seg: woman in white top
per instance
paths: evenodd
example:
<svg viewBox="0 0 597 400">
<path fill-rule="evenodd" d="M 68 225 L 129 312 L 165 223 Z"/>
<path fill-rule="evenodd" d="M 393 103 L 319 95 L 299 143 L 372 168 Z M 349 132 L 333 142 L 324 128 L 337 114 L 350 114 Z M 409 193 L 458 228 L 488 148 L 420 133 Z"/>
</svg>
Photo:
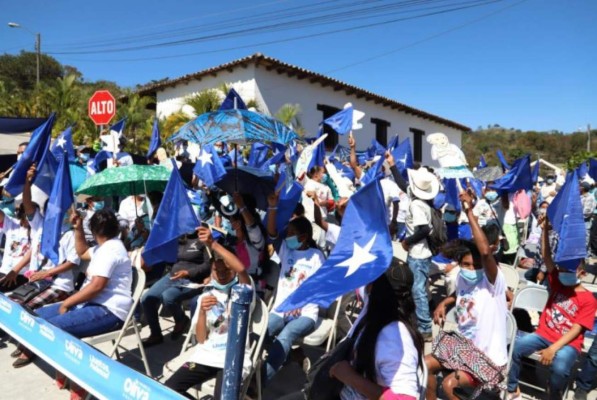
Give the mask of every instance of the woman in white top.
<svg viewBox="0 0 597 400">
<path fill-rule="evenodd" d="M 365 313 L 355 330 L 356 342 L 351 360 L 338 362 L 330 370 L 330 375 L 345 384 L 339 396 L 343 400 L 382 399 L 387 400 L 417 400 L 425 384 L 422 380 L 422 361 L 424 346 L 423 336 L 416 330 L 416 316 L 414 312 L 415 306 L 411 290 L 414 279 L 413 274 L 407 265 L 394 259 L 388 270 L 364 289 L 369 293 Z"/>
<path fill-rule="evenodd" d="M 472 229 L 474 243 L 467 241 L 454 241 L 444 247 L 442 254 L 459 262 L 460 270 L 456 283 L 456 293 L 446 298 L 439 304 L 434 313 L 434 322 L 441 325 L 445 319 L 447 306 L 455 304 L 458 327 L 458 332 L 491 360 L 496 367 L 501 368 L 507 363 L 507 315 L 506 284 L 504 276 L 499 269 L 489 242 L 474 216 L 472 196 L 468 193 L 461 193 L 460 198 Z M 427 388 L 427 400 L 436 400 L 437 381 L 435 375 L 441 370 L 449 369 L 450 373 L 444 375 L 443 388 L 446 400 L 455 400 L 459 398 L 453 392 L 458 387 L 477 387 L 480 383 L 477 377 L 461 370 L 452 368 L 439 361 L 435 353 L 426 356 L 425 360 L 429 373 Z M 448 361 L 457 363 L 455 358 Z M 497 384 L 501 382 L 491 382 Z"/>
<path fill-rule="evenodd" d="M 278 251 L 280 262 L 280 271 L 273 310 L 269 316 L 267 336 L 269 344 L 266 362 L 266 379 L 269 381 L 283 365 L 291 349 L 293 343 L 314 331 L 318 315 L 318 306 L 314 304 L 308 304 L 301 308 L 287 312 L 282 313 L 275 311 L 299 286 L 321 267 L 324 261 L 323 253 L 318 249 L 314 240 L 311 222 L 304 217 L 298 217 L 289 221 L 286 236 Z M 268 199 L 269 206 L 267 231 L 271 238 L 277 238 L 278 234 L 276 227 L 276 207 L 279 197 L 273 193 Z"/>
<path fill-rule="evenodd" d="M 211 280 L 198 300 L 199 305 L 193 317 L 193 322 L 196 326 L 195 331 L 198 343 L 195 351 L 189 360 L 166 381 L 165 385 L 184 396 L 194 399 L 185 392 L 190 388 L 216 377 L 216 383 L 214 398 L 219 399 L 221 395 L 221 388 L 231 310 L 230 295 L 233 286 L 237 284 L 251 284 L 248 273 L 241 261 L 228 249 L 214 240 L 208 228 L 202 227 L 199 230 L 199 240 L 210 248 L 214 256 L 211 271 Z M 245 371 L 250 368 L 249 347 L 247 345 L 243 367 Z"/>
</svg>

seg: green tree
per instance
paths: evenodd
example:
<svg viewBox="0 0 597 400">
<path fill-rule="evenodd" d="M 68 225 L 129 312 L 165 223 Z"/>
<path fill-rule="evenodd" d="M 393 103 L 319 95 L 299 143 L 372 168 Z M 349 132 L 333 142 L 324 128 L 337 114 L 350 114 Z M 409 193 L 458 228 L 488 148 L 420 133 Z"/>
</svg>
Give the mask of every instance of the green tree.
<svg viewBox="0 0 597 400">
<path fill-rule="evenodd" d="M 287 103 L 282 105 L 275 115 L 276 118 L 285 124 L 290 127 L 298 134 L 302 137 L 306 132 L 302 125 L 299 117 L 302 111 L 299 104 L 293 104 Z"/>
<path fill-rule="evenodd" d="M 5 84 L 9 90 L 19 89 L 24 90 L 32 90 L 36 84 L 36 53 L 23 51 L 17 55 L 4 54 L 0 56 L 0 80 L 5 82 Z M 40 61 L 40 81 L 49 84 L 53 83 L 57 78 L 61 78 L 64 74 L 64 70 L 61 64 L 54 58 L 45 54 L 41 54 Z"/>
</svg>

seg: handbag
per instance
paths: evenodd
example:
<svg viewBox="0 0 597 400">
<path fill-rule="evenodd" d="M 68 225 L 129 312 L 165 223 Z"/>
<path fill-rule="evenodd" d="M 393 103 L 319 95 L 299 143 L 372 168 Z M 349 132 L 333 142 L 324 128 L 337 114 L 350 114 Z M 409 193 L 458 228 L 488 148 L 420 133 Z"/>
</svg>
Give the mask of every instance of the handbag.
<svg viewBox="0 0 597 400">
<path fill-rule="evenodd" d="M 33 282 L 28 282 L 22 285 L 17 288 L 11 293 L 10 298 L 14 299 L 22 303 L 27 303 L 42 292 L 44 291 L 52 285 L 52 280 L 43 279 L 39 281 Z"/>
</svg>

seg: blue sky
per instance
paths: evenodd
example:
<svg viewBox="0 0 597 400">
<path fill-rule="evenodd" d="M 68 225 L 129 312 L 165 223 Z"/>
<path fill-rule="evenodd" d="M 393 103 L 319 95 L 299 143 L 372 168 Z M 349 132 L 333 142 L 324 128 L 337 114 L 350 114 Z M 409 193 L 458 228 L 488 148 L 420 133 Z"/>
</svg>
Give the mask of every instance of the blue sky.
<svg viewBox="0 0 597 400">
<path fill-rule="evenodd" d="M 155 0 L 51 1 L 32 0 L 14 1 L 3 0 L 0 30 L 0 53 L 17 53 L 22 49 L 33 50 L 34 36 L 21 29 L 11 29 L 5 24 L 12 21 L 42 35 L 42 51 L 52 54 L 62 63 L 76 66 L 87 80 L 107 79 L 124 86 L 132 86 L 167 77 L 175 77 L 259 52 L 308 69 L 325 74 L 472 127 L 497 123 L 508 128 L 573 131 L 589 123 L 597 128 L 597 25 L 593 20 L 597 12 L 597 0 L 502 0 L 478 7 L 361 29 L 272 44 L 265 43 L 299 36 L 316 35 L 326 31 L 430 12 L 440 3 L 427 3 L 408 13 L 393 15 L 389 12 L 381 17 L 297 28 L 175 46 L 112 53 L 95 51 L 152 43 L 137 36 L 161 34 L 163 39 L 176 40 L 248 28 L 245 21 L 268 13 L 259 24 L 287 23 L 279 16 L 295 7 L 303 7 L 294 19 L 308 17 L 305 13 L 317 7 L 327 7 L 337 13 L 354 10 L 358 2 L 362 8 L 397 3 L 386 1 L 329 0 L 325 2 L 280 0 L 232 1 L 211 2 L 194 0 L 162 1 Z M 194 33 L 174 38 L 177 30 L 196 28 Z M 476 0 L 442 0 L 446 3 L 469 3 Z M 89 54 L 60 54 L 68 51 L 93 52 Z M 181 54 L 185 56 L 171 58 L 147 59 Z"/>
</svg>

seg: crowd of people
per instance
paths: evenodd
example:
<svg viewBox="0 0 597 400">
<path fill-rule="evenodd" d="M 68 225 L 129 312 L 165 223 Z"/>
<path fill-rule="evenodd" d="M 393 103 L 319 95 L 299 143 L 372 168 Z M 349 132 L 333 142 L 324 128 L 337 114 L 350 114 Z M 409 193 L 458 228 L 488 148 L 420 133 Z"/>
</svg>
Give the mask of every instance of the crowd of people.
<svg viewBox="0 0 597 400">
<path fill-rule="evenodd" d="M 64 216 L 59 247 L 59 262 L 55 264 L 40 252 L 46 205 L 31 193 L 37 165 L 30 166 L 21 196 L 15 199 L 5 196 L 0 204 L 0 230 L 5 244 L 0 269 L 0 290 L 50 323 L 80 339 L 120 329 L 132 307 L 132 268 L 136 264 L 146 272 L 148 285 L 134 318 L 148 324 L 150 333 L 143 341 L 145 348 L 162 346 L 165 338 L 158 314 L 162 305 L 175 320 L 169 339 L 178 340 L 191 329 L 197 340 L 186 361 L 162 383 L 190 399 L 187 389 L 216 377 L 214 398 L 220 398 L 230 312 L 231 290 L 237 284 L 249 285 L 271 305 L 264 350 L 263 383 L 266 387 L 293 355 L 293 346 L 314 331 L 321 311 L 315 303 L 285 313 L 277 308 L 321 267 L 338 241 L 347 205 L 370 169 L 381 159 L 380 183 L 387 211 L 388 232 L 396 246 L 393 260 L 383 275 L 348 295 L 361 312 L 344 334 L 353 346 L 348 358 L 331 366 L 330 376 L 342 383 L 339 399 L 437 399 L 441 372 L 441 398 L 458 399 L 458 390 L 470 388 L 475 395 L 505 389 L 510 399 L 521 399 L 519 380 L 523 358 L 538 352 L 542 364 L 550 367 L 548 398 L 561 399 L 582 351 L 589 351 L 574 384 L 576 400 L 584 399 L 595 384 L 597 353 L 595 341 L 589 350 L 581 348 L 586 333 L 593 331 L 597 303 L 592 292 L 582 285 L 585 259 L 573 267 L 555 264 L 553 257 L 557 240 L 545 212 L 564 182 L 558 175 L 550 175 L 528 191 L 510 193 L 493 189 L 491 180 L 479 190 L 461 186 L 456 203 L 447 201 L 441 172 L 422 165 L 404 170 L 389 150 L 365 160 L 357 158 L 355 137 L 349 136 L 349 156 L 339 160 L 326 159 L 294 179 L 303 187 L 303 197 L 281 231 L 277 219 L 280 191 L 275 191 L 267 199 L 267 210 L 258 209 L 251 193 L 229 193 L 205 184 L 199 175 L 188 184 L 201 198 L 193 206 L 203 225 L 179 238 L 177 262 L 148 265 L 141 255 L 161 203 L 169 201 L 159 191 L 124 197 L 79 196 L 75 206 Z M 511 365 L 508 371 L 507 316 L 512 300 L 500 262 L 524 269 L 528 284 L 544 285 L 551 293 L 535 331 L 515 339 Z M 589 254 L 597 253 L 597 206 L 595 185 L 585 179 L 579 186 Z M 76 161 L 94 175 L 104 168 L 117 168 L 132 164 L 132 158 L 122 150 L 99 166 L 90 148 L 77 148 Z M 20 343 L 12 353 L 14 369 L 27 366 L 37 355 Z M 440 278 L 446 283 L 442 300 L 430 298 L 428 284 Z M 148 162 L 173 168 L 165 150 L 161 147 Z M 456 335 L 443 330 L 452 306 L 455 310 Z M 225 165 L 233 164 L 222 142 L 214 146 Z M 71 382 L 71 398 L 84 398 L 84 391 Z M 187 162 L 190 156 L 184 146 L 179 152 L 177 163 Z M 247 348 L 244 370 L 247 374 L 251 363 Z M 57 384 L 64 388 L 66 377 L 57 374 Z M 304 393 L 289 393 L 286 398 L 304 398 Z M 433 343 L 431 352 L 425 352 L 425 343 Z M 309 364 L 302 355 L 301 362 L 307 371 Z M 428 370 L 428 380 L 423 382 L 424 370 Z"/>
</svg>

